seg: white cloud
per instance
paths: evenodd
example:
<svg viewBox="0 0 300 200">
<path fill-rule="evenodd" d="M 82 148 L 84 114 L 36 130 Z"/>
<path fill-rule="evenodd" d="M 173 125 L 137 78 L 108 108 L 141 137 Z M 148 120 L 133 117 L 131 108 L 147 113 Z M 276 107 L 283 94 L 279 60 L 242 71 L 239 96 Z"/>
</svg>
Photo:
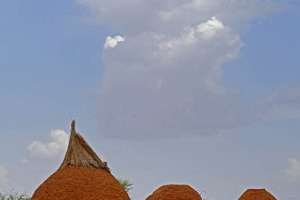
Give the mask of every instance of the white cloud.
<svg viewBox="0 0 300 200">
<path fill-rule="evenodd" d="M 206 23 L 203 23 L 198 26 L 197 29 L 199 32 L 203 33 L 204 37 L 210 39 L 208 38 L 212 38 L 217 31 L 221 29 L 224 29 L 224 26 L 221 21 L 219 21 L 216 17 L 212 17 L 212 19 L 207 21 Z"/>
<path fill-rule="evenodd" d="M 90 7 L 94 16 L 101 23 L 115 28 L 126 36 L 126 42 L 111 51 L 104 51 L 103 62 L 106 66 L 97 95 L 97 100 L 99 104 L 97 114 L 100 132 L 107 137 L 128 138 L 172 137 L 186 135 L 202 135 L 213 134 L 225 129 L 229 129 L 244 125 L 256 119 L 256 114 L 254 110 L 236 101 L 236 97 L 224 87 L 222 79 L 223 65 L 237 57 L 243 44 L 237 29 L 242 24 L 246 24 L 253 19 L 274 9 L 275 4 L 271 1 L 256 0 L 252 1 L 242 0 L 238 1 L 224 0 L 217 0 L 205 1 L 199 0 L 177 1 L 132 1 L 76 0 L 81 4 Z"/>
<path fill-rule="evenodd" d="M 104 52 L 103 61 L 107 67 L 98 94 L 99 107 L 98 114 L 100 132 L 109 137 L 127 137 L 134 138 L 157 137 L 170 137 L 183 135 L 204 135 L 218 132 L 219 130 L 231 128 L 247 123 L 255 117 L 246 108 L 235 101 L 222 85 L 222 64 L 232 59 L 237 55 L 242 44 L 239 35 L 227 27 L 223 26 L 221 21 L 213 18 L 193 27 L 184 27 L 180 35 L 176 36 L 150 32 L 143 33 L 135 36 L 128 36 L 126 42 L 119 48 L 109 52 Z M 210 25 L 212 21 L 217 22 L 217 26 Z"/>
<path fill-rule="evenodd" d="M 94 20 L 97 20 L 99 23 L 116 28 L 129 34 L 136 34 L 146 31 L 175 33 L 179 31 L 186 25 L 199 24 L 199 22 L 207 20 L 213 16 L 217 16 L 219 18 L 225 23 L 232 27 L 236 27 L 247 26 L 250 21 L 258 17 L 272 12 L 283 6 L 273 3 L 276 1 L 268 0 L 269 1 L 261 0 L 241 0 L 237 1 L 227 0 L 191 0 L 181 1 L 177 0 L 169 1 L 161 1 L 157 0 L 147 1 L 144 0 L 136 1 L 125 0 L 121 2 L 113 0 L 114 1 L 96 0 L 74 0 L 80 4 L 89 7 L 93 14 Z"/>
<path fill-rule="evenodd" d="M 66 150 L 68 143 L 68 135 L 65 131 L 58 129 L 50 131 L 50 134 L 52 141 L 46 144 L 43 143 L 38 141 L 33 141 L 28 147 L 28 149 L 32 155 L 39 157 L 51 157 L 59 155 L 63 155 L 63 154 Z"/>
<path fill-rule="evenodd" d="M 284 170 L 285 174 L 290 180 L 295 181 L 300 181 L 300 161 L 296 159 L 292 158 L 291 157 L 288 161 L 289 163 L 288 167 Z"/>
<path fill-rule="evenodd" d="M 119 35 L 118 35 L 114 37 L 109 36 L 107 37 L 106 38 L 106 42 L 105 40 L 104 47 L 105 49 L 109 48 L 113 48 L 116 47 L 119 42 L 124 42 L 125 40 L 125 38 Z"/>
<path fill-rule="evenodd" d="M 2 166 L 0 166 L 0 185 L 1 185 L 7 181 L 7 179 L 8 171 L 6 167 Z"/>
</svg>

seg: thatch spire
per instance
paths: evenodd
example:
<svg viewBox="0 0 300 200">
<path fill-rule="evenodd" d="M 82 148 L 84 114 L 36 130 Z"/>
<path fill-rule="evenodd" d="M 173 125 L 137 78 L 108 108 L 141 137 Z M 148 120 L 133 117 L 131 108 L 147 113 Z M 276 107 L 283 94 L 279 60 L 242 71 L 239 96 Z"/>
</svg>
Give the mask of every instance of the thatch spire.
<svg viewBox="0 0 300 200">
<path fill-rule="evenodd" d="M 75 120 L 72 120 L 71 127 L 71 131 L 70 138 L 66 154 L 62 164 L 61 165 L 59 169 L 61 169 L 67 166 L 75 166 L 79 167 L 84 166 L 89 166 L 106 170 L 106 171 L 110 172 L 110 170 L 107 165 L 107 163 L 102 161 L 92 149 L 80 134 L 76 132 L 75 125 Z"/>
</svg>

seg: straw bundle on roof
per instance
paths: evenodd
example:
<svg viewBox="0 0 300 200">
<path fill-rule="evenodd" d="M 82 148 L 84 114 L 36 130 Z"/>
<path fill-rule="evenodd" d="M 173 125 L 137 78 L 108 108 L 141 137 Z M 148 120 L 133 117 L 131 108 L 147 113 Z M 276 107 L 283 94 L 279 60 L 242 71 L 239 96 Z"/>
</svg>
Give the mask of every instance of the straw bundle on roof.
<svg viewBox="0 0 300 200">
<path fill-rule="evenodd" d="M 276 200 L 276 198 L 270 193 L 265 189 L 249 189 L 247 190 L 242 194 L 238 200 Z"/>
<path fill-rule="evenodd" d="M 75 129 L 75 121 L 72 121 L 70 139 L 67 151 L 64 159 L 59 169 L 43 182 L 35 191 L 31 199 L 34 200 L 71 200 L 75 199 L 92 200 L 130 200 L 130 199 L 127 193 L 122 187 L 116 178 L 110 173 L 110 169 L 108 168 L 106 163 L 101 160 L 84 139 Z"/>
<path fill-rule="evenodd" d="M 101 160 L 88 144 L 80 134 L 76 132 L 75 127 L 75 120 L 73 120 L 71 124 L 71 131 L 69 143 L 67 151 L 64 160 L 61 165 L 59 169 L 62 169 L 67 166 L 74 166 L 78 167 L 85 166 L 90 166 L 103 169 L 109 172 L 110 172 L 110 170 L 105 162 L 101 161 Z"/>
</svg>

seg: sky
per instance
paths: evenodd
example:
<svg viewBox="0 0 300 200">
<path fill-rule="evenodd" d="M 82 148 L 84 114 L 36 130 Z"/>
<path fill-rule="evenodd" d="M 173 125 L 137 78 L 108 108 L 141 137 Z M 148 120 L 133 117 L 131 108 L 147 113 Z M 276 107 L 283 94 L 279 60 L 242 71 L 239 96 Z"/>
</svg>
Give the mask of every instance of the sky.
<svg viewBox="0 0 300 200">
<path fill-rule="evenodd" d="M 38 186 L 60 166 L 67 146 L 71 120 L 76 118 L 77 128 L 102 159 L 107 161 L 115 177 L 129 180 L 134 184 L 129 196 L 137 200 L 144 199 L 160 186 L 166 184 L 188 184 L 198 191 L 205 200 L 236 200 L 247 188 L 265 188 L 280 200 L 300 199 L 300 78 L 300 39 L 300 3 L 295 0 L 235 0 L 136 1 L 72 0 L 34 1 L 0 0 L 0 192 L 17 191 L 31 195 Z"/>
</svg>

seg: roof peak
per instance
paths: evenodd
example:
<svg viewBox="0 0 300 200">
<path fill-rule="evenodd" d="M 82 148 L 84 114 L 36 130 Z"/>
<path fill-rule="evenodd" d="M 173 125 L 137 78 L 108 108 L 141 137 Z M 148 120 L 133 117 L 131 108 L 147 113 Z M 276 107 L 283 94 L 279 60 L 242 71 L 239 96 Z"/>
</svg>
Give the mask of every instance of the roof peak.
<svg viewBox="0 0 300 200">
<path fill-rule="evenodd" d="M 81 135 L 76 131 L 75 126 L 75 120 L 72 120 L 71 125 L 71 131 L 70 138 L 67 150 L 65 156 L 65 157 L 59 169 L 61 169 L 67 166 L 74 166 L 79 167 L 83 166 L 88 167 L 93 167 L 102 169 L 107 171 L 110 172 L 110 170 L 107 165 L 107 163 L 102 161 L 89 145 Z"/>
</svg>

